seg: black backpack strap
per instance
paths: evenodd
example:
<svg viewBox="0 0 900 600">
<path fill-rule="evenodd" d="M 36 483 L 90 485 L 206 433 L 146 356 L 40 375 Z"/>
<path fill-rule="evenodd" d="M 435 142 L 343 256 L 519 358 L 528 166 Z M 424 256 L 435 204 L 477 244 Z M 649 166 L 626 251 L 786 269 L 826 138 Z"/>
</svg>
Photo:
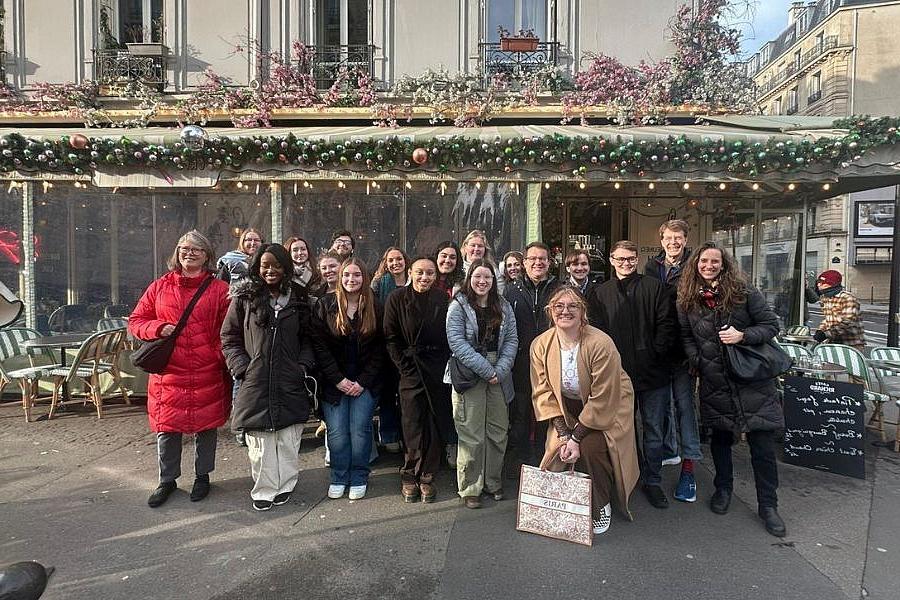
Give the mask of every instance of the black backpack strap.
<svg viewBox="0 0 900 600">
<path fill-rule="evenodd" d="M 192 298 L 175 327 L 175 329 L 171 335 L 176 337 L 186 325 L 188 319 L 204 291 L 209 287 L 215 277 L 208 275 Z"/>
</svg>

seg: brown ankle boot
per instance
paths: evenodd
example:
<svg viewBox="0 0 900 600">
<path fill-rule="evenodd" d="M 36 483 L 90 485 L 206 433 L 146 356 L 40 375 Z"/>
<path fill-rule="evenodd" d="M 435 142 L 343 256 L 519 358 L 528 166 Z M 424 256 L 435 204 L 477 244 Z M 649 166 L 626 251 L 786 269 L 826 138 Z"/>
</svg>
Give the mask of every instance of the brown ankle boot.
<svg viewBox="0 0 900 600">
<path fill-rule="evenodd" d="M 433 475 L 424 475 L 420 478 L 419 487 L 422 498 L 422 502 L 426 503 L 430 503 L 434 502 L 437 493 L 436 488 L 433 482 Z"/>
<path fill-rule="evenodd" d="M 404 501 L 408 503 L 416 502 L 419 500 L 420 494 L 419 486 L 414 482 L 402 481 L 401 491 Z"/>
</svg>

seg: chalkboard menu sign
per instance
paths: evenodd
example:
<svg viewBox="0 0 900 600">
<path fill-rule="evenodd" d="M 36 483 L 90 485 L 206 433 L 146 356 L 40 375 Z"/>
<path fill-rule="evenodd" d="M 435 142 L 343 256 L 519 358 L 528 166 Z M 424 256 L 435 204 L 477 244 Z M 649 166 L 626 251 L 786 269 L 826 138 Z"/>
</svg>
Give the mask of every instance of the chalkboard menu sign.
<svg viewBox="0 0 900 600">
<path fill-rule="evenodd" d="M 784 460 L 789 463 L 857 478 L 865 479 L 864 448 L 865 429 L 864 416 L 863 390 L 862 385 L 790 376 L 784 378 L 784 413 L 786 426 L 784 440 Z"/>
</svg>

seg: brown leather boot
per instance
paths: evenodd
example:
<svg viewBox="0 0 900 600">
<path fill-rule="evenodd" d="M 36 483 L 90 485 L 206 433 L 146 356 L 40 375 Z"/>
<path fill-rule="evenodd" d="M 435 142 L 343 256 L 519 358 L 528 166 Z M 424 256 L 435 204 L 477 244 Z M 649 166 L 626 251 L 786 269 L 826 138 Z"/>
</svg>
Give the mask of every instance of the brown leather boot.
<svg viewBox="0 0 900 600">
<path fill-rule="evenodd" d="M 412 482 L 402 481 L 401 492 L 405 502 L 410 503 L 416 502 L 419 500 L 420 494 L 419 486 L 414 481 Z"/>
<path fill-rule="evenodd" d="M 432 475 L 424 475 L 420 478 L 419 487 L 422 498 L 422 502 L 426 503 L 430 503 L 434 502 L 437 493 L 436 488 L 433 482 L 434 476 Z"/>
</svg>

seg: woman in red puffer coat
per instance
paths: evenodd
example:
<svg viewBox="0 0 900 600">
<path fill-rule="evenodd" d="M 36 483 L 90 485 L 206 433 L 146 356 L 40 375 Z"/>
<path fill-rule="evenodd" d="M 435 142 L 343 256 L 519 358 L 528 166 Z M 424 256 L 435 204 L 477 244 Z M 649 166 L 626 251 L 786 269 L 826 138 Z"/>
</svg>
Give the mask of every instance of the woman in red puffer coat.
<svg viewBox="0 0 900 600">
<path fill-rule="evenodd" d="M 129 319 L 128 328 L 136 338 L 147 341 L 170 335 L 193 297 L 206 279 L 211 278 L 178 337 L 170 359 L 163 373 L 149 375 L 148 396 L 148 411 L 151 430 L 157 433 L 157 445 L 159 461 L 159 484 L 147 501 L 154 508 L 164 503 L 177 486 L 176 479 L 180 476 L 182 434 L 195 434 L 195 478 L 190 497 L 191 501 L 200 501 L 209 493 L 209 473 L 215 468 L 216 430 L 227 421 L 231 403 L 231 380 L 226 368 L 220 340 L 220 330 L 228 308 L 228 284 L 215 278 L 210 269 L 214 256 L 209 240 L 195 229 L 181 237 L 168 264 L 170 271 L 149 285 Z"/>
</svg>

